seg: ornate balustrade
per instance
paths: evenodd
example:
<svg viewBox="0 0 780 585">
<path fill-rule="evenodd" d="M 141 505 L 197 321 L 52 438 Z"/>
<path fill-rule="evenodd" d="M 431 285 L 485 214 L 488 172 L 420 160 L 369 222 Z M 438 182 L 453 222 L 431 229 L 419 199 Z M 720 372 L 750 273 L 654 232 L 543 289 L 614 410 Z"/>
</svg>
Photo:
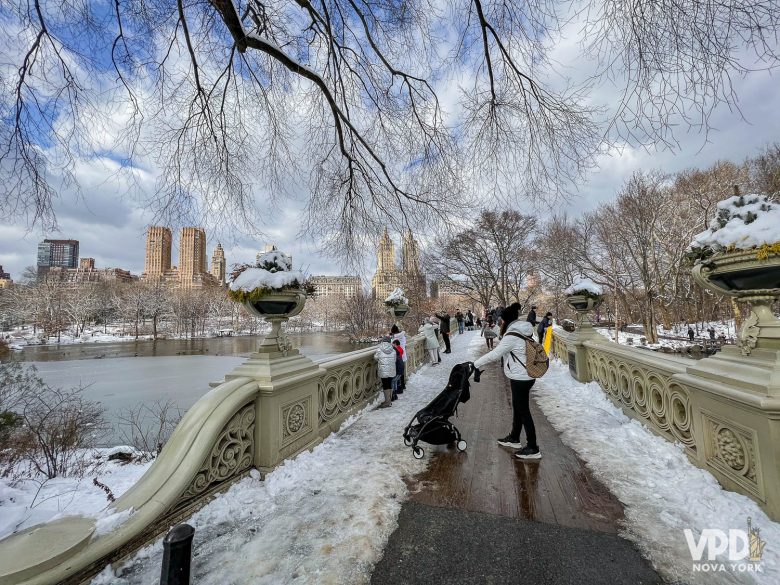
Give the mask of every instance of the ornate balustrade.
<svg viewBox="0 0 780 585">
<path fill-rule="evenodd" d="M 737 376 L 739 361 L 733 357 L 697 361 L 616 344 L 596 334 L 568 333 L 555 329 L 552 350 L 554 355 L 568 362 L 571 374 L 582 382 L 597 381 L 610 399 L 626 413 L 668 440 L 680 443 L 691 461 L 712 473 L 725 488 L 742 493 L 757 501 L 773 519 L 780 519 L 780 398 L 769 389 L 762 392 L 757 386 L 746 383 Z"/>
<path fill-rule="evenodd" d="M 287 458 L 316 445 L 375 397 L 380 387 L 374 355 L 375 347 L 355 351 L 315 363 L 293 350 L 281 351 L 271 345 L 263 347 L 205 395 L 187 412 L 157 459 L 137 483 L 108 508 L 105 513 L 126 514 L 126 520 L 107 534 L 96 534 L 93 520 L 71 517 L 33 527 L 0 541 L 0 585 L 33 584 L 78 584 L 98 572 L 107 564 L 119 560 L 193 512 L 215 494 L 255 469 L 266 472 Z M 419 335 L 407 340 L 407 373 L 412 374 L 427 360 L 424 337 Z"/>
</svg>

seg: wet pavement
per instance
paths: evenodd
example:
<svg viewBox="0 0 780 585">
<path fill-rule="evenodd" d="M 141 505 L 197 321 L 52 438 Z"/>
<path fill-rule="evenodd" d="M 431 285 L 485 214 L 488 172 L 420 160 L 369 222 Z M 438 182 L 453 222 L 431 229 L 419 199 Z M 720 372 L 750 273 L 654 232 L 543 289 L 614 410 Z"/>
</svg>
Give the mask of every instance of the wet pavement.
<svg viewBox="0 0 780 585">
<path fill-rule="evenodd" d="M 469 445 L 463 454 L 451 446 L 424 446 L 431 463 L 425 472 L 407 480 L 412 496 L 403 506 L 398 525 L 370 581 L 377 585 L 400 583 L 663 583 L 632 543 L 618 537 L 624 512 L 621 503 L 592 475 L 573 451 L 566 446 L 532 399 L 531 404 L 538 440 L 543 457 L 540 461 L 518 461 L 513 456 L 514 450 L 499 446 L 495 440 L 511 430 L 511 392 L 498 364 L 491 364 L 480 382 L 471 386 L 471 400 L 458 408 L 459 417 L 452 419 Z"/>
</svg>

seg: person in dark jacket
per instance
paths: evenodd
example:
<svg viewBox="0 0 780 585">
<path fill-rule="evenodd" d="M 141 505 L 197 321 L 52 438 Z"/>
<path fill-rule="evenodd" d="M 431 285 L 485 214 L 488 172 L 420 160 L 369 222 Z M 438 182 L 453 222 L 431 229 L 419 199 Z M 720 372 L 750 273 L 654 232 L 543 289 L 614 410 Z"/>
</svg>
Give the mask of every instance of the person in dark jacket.
<svg viewBox="0 0 780 585">
<path fill-rule="evenodd" d="M 544 343 L 544 338 L 546 333 L 546 329 L 552 325 L 553 316 L 551 312 L 547 312 L 537 327 L 537 331 L 540 343 Z"/>
<path fill-rule="evenodd" d="M 692 342 L 694 340 L 695 332 L 689 325 L 687 333 L 690 341 Z"/>
<path fill-rule="evenodd" d="M 442 314 L 438 314 L 434 315 L 439 319 L 440 323 L 440 332 L 444 341 L 445 345 L 445 350 L 443 353 L 447 354 L 451 353 L 451 348 L 449 335 L 450 333 L 450 325 L 451 317 L 446 311 Z"/>
<path fill-rule="evenodd" d="M 537 309 L 536 305 L 533 305 L 530 312 L 529 312 L 527 316 L 526 321 L 532 324 L 532 326 L 536 327 L 539 323 L 537 320 L 536 308 Z"/>
<path fill-rule="evenodd" d="M 455 317 L 457 322 L 459 334 L 463 334 L 465 325 L 464 322 L 465 321 L 463 313 L 459 310 L 458 310 Z"/>
<path fill-rule="evenodd" d="M 470 331 L 473 330 L 474 326 L 474 316 L 470 309 L 468 310 L 465 316 L 465 325 L 466 329 Z"/>
</svg>

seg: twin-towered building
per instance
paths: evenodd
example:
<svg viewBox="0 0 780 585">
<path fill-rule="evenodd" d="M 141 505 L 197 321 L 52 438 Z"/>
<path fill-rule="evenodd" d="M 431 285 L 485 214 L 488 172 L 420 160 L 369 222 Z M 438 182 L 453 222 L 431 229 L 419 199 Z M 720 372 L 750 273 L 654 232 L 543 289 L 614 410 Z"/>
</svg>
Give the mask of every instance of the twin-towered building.
<svg viewBox="0 0 780 585">
<path fill-rule="evenodd" d="M 181 288 L 199 288 L 212 285 L 224 285 L 226 276 L 226 262 L 223 247 L 218 243 L 211 260 L 211 270 L 207 270 L 206 234 L 202 228 L 192 227 L 182 227 L 179 243 L 179 266 L 172 266 L 172 233 L 170 228 L 162 226 L 152 226 L 147 230 L 145 265 L 142 279 L 150 281 L 161 281 L 169 285 Z"/>
<path fill-rule="evenodd" d="M 383 300 L 397 287 L 401 287 L 404 291 L 415 296 L 426 297 L 426 278 L 421 269 L 420 261 L 419 245 L 409 229 L 402 235 L 401 252 L 401 262 L 400 266 L 396 263 L 395 246 L 386 229 L 380 240 L 377 251 L 377 269 L 372 281 L 372 291 L 375 298 Z"/>
</svg>

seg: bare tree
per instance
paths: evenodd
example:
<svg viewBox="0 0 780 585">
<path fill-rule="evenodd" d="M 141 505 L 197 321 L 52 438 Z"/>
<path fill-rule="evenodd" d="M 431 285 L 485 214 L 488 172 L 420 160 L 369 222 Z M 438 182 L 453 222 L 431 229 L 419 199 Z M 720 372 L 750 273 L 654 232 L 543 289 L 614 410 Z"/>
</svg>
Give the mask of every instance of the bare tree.
<svg viewBox="0 0 780 585">
<path fill-rule="evenodd" d="M 533 255 L 531 247 L 534 231 L 535 219 L 515 211 L 495 211 L 483 210 L 473 227 L 451 236 L 441 236 L 436 239 L 432 250 L 425 259 L 429 271 L 439 279 L 452 284 L 466 296 L 485 307 L 489 306 L 492 300 L 503 306 L 507 306 L 513 302 L 527 302 L 526 276 L 533 267 Z"/>
<path fill-rule="evenodd" d="M 0 411 L 13 412 L 20 420 L 11 433 L 12 448 L 21 449 L 25 458 L 30 461 L 36 471 L 50 478 L 69 473 L 85 448 L 94 446 L 103 436 L 107 429 L 102 406 L 85 398 L 83 387 L 65 389 L 49 387 L 38 375 L 34 366 L 24 368 L 18 361 L 0 365 Z"/>
<path fill-rule="evenodd" d="M 5 187 L 0 202 L 2 213 L 52 225 L 59 180 L 74 181 L 77 161 L 111 150 L 124 159 L 119 170 L 135 180 L 148 161 L 160 168 L 158 188 L 149 205 L 162 219 L 199 217 L 250 225 L 260 215 L 273 218 L 277 192 L 287 201 L 285 186 L 308 180 L 307 215 L 311 234 L 328 237 L 340 255 L 370 241 L 384 223 L 424 223 L 462 200 L 471 185 L 510 196 L 557 193 L 588 168 L 601 145 L 618 136 L 637 144 L 660 140 L 674 147 L 673 127 L 679 122 L 706 129 L 711 110 L 720 103 L 737 106 L 732 77 L 750 72 L 743 53 L 752 51 L 757 69 L 777 66 L 775 41 L 780 25 L 775 0 L 702 1 L 697 3 L 592 0 L 576 7 L 550 1 L 464 0 L 445 7 L 432 0 L 242 0 L 114 2 L 110 11 L 86 0 L 64 0 L 58 3 L 12 0 L 5 5 L 4 45 L 9 51 L 0 98 L 9 110 L 0 125 L 0 169 Z M 566 35 L 559 30 L 569 23 L 585 51 L 602 66 L 582 83 L 558 82 L 551 54 Z M 589 90 L 616 80 L 624 86 L 618 103 L 607 113 L 589 106 Z M 257 185 L 265 186 L 272 199 L 258 206 L 252 194 Z M 298 177 L 290 174 L 302 161 L 312 161 Z M 469 79 L 450 92 L 453 79 Z M 452 111 L 443 109 L 444 93 Z"/>
<path fill-rule="evenodd" d="M 350 299 L 349 303 L 343 303 L 338 313 L 338 318 L 345 326 L 345 330 L 352 339 L 358 339 L 368 335 L 376 335 L 381 328 L 385 317 L 380 307 L 380 303 L 370 295 L 361 290 L 360 292 Z"/>
<path fill-rule="evenodd" d="M 149 404 L 141 404 L 125 409 L 118 415 L 119 431 L 123 441 L 138 450 L 140 460 L 149 460 L 159 455 L 161 449 L 175 429 L 182 417 L 182 411 L 170 400 L 165 401 L 159 400 Z"/>
</svg>

